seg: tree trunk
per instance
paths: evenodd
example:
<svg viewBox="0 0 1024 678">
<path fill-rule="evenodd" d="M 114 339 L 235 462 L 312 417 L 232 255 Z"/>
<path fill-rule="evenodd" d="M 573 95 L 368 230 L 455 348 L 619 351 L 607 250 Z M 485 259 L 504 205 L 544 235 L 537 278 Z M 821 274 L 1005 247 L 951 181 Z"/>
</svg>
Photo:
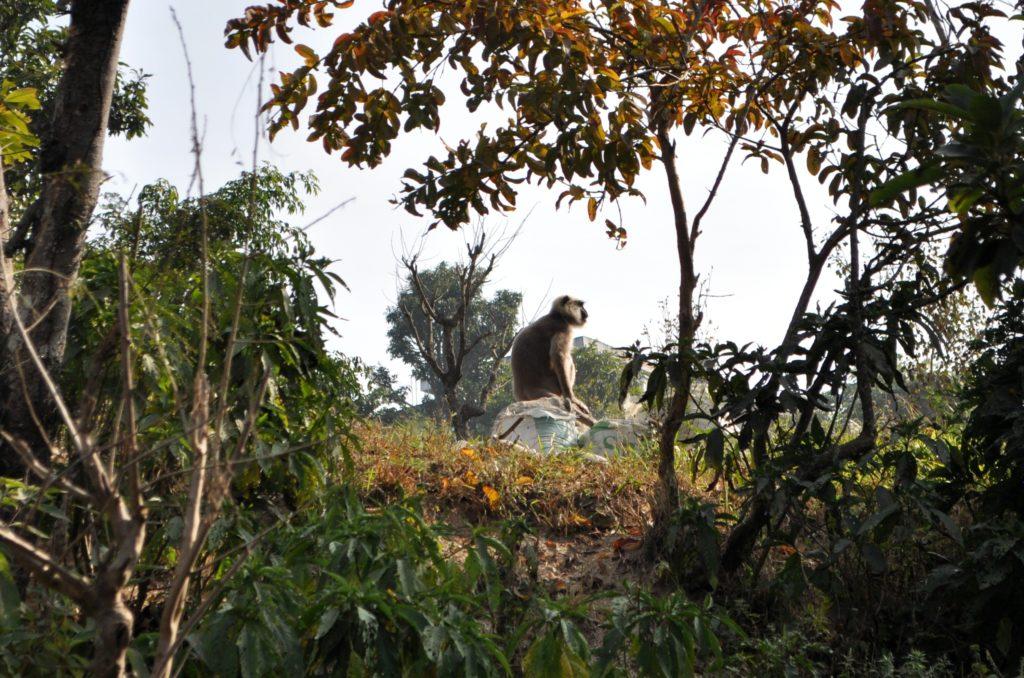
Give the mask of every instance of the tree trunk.
<svg viewBox="0 0 1024 678">
<path fill-rule="evenodd" d="M 101 165 L 122 36 L 129 0 L 73 0 L 63 74 L 57 89 L 52 120 L 39 157 L 44 186 L 37 201 L 38 217 L 32 227 L 20 289 L 20 312 L 45 366 L 54 374 L 58 373 L 64 356 L 71 305 L 69 291 L 76 279 L 84 247 L 86 230 L 96 203 L 103 176 Z M 49 460 L 49 446 L 45 444 L 46 436 L 53 440 L 57 422 L 55 407 L 38 372 L 28 363 L 18 341 L 13 341 L 9 329 L 0 343 L 0 426 L 29 443 L 38 458 Z M 0 447 L 0 473 L 20 472 L 21 466 L 14 451 Z"/>
<path fill-rule="evenodd" d="M 843 221 L 844 228 L 837 229 L 810 262 L 809 274 L 780 351 L 783 360 L 796 348 L 795 334 L 797 323 L 809 304 L 811 294 L 829 254 L 846 232 L 850 243 L 850 270 L 848 280 L 848 292 L 855 309 L 853 320 L 856 327 L 854 358 L 857 391 L 862 411 L 863 427 L 856 439 L 834 446 L 804 463 L 797 470 L 797 477 L 806 483 L 814 480 L 828 468 L 867 452 L 875 446 L 876 430 L 872 391 L 873 373 L 863 351 L 865 327 L 863 322 L 858 235 L 861 219 L 865 211 L 864 168 L 865 127 L 873 109 L 869 101 L 861 104 L 855 140 L 856 163 L 852 175 L 855 180 L 851 183 L 849 213 Z M 721 571 L 727 574 L 735 573 L 749 557 L 762 530 L 769 526 L 771 497 L 768 491 L 774 487 L 770 484 L 759 492 L 755 493 L 745 516 L 731 531 L 726 541 L 721 560 Z M 754 437 L 753 454 L 755 465 L 763 465 L 766 460 L 770 422 L 766 417 L 759 425 Z"/>
<path fill-rule="evenodd" d="M 675 471 L 675 447 L 676 437 L 685 417 L 692 379 L 692 368 L 687 357 L 699 322 L 694 313 L 693 304 L 697 281 L 693 257 L 694 248 L 676 166 L 675 150 L 666 128 L 662 128 L 657 132 L 673 210 L 678 260 L 680 269 L 679 307 L 678 311 L 679 331 L 677 354 L 681 373 L 660 433 L 659 448 L 658 481 L 652 505 L 652 526 L 646 540 L 648 553 L 653 555 L 662 549 L 672 516 L 679 507 L 678 480 Z"/>
<path fill-rule="evenodd" d="M 124 603 L 119 589 L 104 603 L 103 608 L 95 612 L 94 617 L 96 625 L 94 642 L 95 650 L 91 671 L 93 676 L 117 678 L 125 675 L 126 653 L 131 641 L 134 618 L 132 613 Z"/>
<path fill-rule="evenodd" d="M 465 440 L 469 438 L 468 425 L 468 417 L 465 416 L 465 412 L 463 407 L 461 407 L 454 387 L 450 388 L 446 386 L 445 395 L 445 399 L 449 413 L 451 422 L 456 438 L 460 440 Z"/>
</svg>

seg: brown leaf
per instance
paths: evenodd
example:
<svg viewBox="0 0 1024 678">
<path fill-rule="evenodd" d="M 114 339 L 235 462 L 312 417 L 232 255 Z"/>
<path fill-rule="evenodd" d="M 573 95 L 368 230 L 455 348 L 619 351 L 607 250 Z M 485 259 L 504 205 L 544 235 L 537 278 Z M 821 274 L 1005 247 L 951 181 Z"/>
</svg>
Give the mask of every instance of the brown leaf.
<svg viewBox="0 0 1024 678">
<path fill-rule="evenodd" d="M 641 540 L 634 537 L 622 537 L 615 540 L 612 544 L 613 550 L 618 553 L 625 551 L 633 551 L 639 549 L 641 545 Z"/>
</svg>

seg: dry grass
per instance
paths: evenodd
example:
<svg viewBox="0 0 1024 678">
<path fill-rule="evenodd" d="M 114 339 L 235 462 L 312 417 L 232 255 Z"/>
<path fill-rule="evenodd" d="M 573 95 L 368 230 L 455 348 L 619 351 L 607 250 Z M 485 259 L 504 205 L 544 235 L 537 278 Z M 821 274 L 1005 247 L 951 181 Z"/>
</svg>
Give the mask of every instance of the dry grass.
<svg viewBox="0 0 1024 678">
<path fill-rule="evenodd" d="M 610 463 L 596 463 L 572 452 L 543 456 L 484 441 L 458 449 L 450 432 L 428 422 L 388 426 L 368 421 L 355 432 L 362 445 L 353 455 L 360 492 L 370 501 L 384 502 L 411 495 L 421 495 L 425 510 L 453 522 L 481 523 L 496 520 L 521 518 L 542 533 L 554 536 L 586 533 L 639 532 L 648 519 L 648 497 L 657 475 L 654 456 L 642 450 L 625 453 Z"/>
<path fill-rule="evenodd" d="M 355 434 L 361 446 L 352 452 L 358 491 L 369 503 L 386 503 L 408 496 L 419 496 L 426 518 L 447 523 L 455 530 L 450 540 L 453 557 L 457 557 L 473 527 L 510 519 L 524 519 L 534 532 L 530 541 L 538 559 L 538 578 L 551 594 L 575 596 L 621 589 L 626 582 L 643 582 L 650 586 L 656 579 L 653 563 L 642 557 L 639 547 L 650 518 L 649 499 L 657 477 L 657 451 L 650 445 L 626 452 L 606 463 L 591 461 L 572 451 L 543 456 L 489 441 L 475 441 L 466 447 L 458 447 L 449 429 L 427 420 L 388 426 L 372 421 L 359 425 Z M 708 498 L 709 494 L 688 485 L 688 472 L 678 468 L 682 491 Z M 696 485 L 708 483 L 704 477 Z"/>
</svg>

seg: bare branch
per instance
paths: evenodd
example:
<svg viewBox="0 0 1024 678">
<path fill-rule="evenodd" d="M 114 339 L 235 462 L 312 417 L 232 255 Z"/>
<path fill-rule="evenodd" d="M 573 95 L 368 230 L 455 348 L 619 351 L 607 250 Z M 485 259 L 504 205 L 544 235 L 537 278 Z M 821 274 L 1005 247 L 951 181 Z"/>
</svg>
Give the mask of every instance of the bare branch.
<svg viewBox="0 0 1024 678">
<path fill-rule="evenodd" d="M 135 407 L 135 391 L 131 339 L 131 330 L 129 313 L 128 286 L 129 273 L 124 255 L 119 260 L 119 319 L 121 331 L 122 395 L 125 433 L 121 445 L 121 457 L 127 465 L 129 503 L 133 512 L 139 512 L 143 503 L 140 487 L 139 465 L 134 461 L 138 453 L 138 440 Z"/>
<path fill-rule="evenodd" d="M 69 570 L 56 561 L 50 553 L 38 548 L 17 534 L 6 525 L 0 524 L 0 541 L 16 561 L 49 587 L 67 596 L 84 607 L 91 608 L 95 600 L 89 580 L 79 574 Z"/>
<path fill-rule="evenodd" d="M 28 445 L 23 441 L 13 437 L 6 431 L 0 428 L 0 438 L 17 452 L 25 467 L 43 482 L 45 486 L 53 485 L 59 487 L 81 501 L 95 505 L 94 497 L 85 490 L 74 483 L 64 475 L 55 473 L 47 466 L 42 463 L 31 451 Z"/>
</svg>

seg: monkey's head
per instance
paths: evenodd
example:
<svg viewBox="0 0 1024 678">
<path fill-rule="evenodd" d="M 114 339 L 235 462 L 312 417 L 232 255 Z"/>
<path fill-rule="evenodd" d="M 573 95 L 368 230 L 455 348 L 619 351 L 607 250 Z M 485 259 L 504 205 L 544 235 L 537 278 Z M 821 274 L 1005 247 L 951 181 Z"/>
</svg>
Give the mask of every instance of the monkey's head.
<svg viewBox="0 0 1024 678">
<path fill-rule="evenodd" d="M 588 317 L 588 313 L 584 306 L 584 301 L 572 297 L 568 295 L 562 295 L 553 301 L 551 312 L 566 319 L 570 325 L 579 327 L 584 325 Z"/>
</svg>

